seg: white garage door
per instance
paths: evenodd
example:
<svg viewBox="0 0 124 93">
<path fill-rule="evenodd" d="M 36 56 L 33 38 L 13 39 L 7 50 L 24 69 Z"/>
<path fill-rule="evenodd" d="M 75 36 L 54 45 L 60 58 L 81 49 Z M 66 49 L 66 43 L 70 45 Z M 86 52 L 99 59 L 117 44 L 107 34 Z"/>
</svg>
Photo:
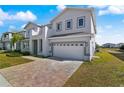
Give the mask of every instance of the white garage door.
<svg viewBox="0 0 124 93">
<path fill-rule="evenodd" d="M 53 56 L 64 58 L 71 59 L 83 59 L 84 53 L 84 47 L 83 43 L 54 43 L 53 46 Z"/>
</svg>

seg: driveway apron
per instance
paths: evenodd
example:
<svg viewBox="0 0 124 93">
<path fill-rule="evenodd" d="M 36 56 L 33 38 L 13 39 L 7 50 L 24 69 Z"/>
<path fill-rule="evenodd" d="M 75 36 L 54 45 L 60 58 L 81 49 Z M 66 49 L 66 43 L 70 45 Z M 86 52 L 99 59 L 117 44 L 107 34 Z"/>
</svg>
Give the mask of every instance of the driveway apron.
<svg viewBox="0 0 124 93">
<path fill-rule="evenodd" d="M 65 60 L 63 61 L 51 59 L 44 59 L 40 58 L 42 59 L 38 59 L 32 62 L 20 65 L 7 68 L 3 69 L 0 70 L 0 72 L 7 80 L 12 86 L 19 87 L 60 87 L 64 85 L 64 84 L 68 79 L 79 67 L 82 63 L 81 61 L 65 61 Z"/>
</svg>

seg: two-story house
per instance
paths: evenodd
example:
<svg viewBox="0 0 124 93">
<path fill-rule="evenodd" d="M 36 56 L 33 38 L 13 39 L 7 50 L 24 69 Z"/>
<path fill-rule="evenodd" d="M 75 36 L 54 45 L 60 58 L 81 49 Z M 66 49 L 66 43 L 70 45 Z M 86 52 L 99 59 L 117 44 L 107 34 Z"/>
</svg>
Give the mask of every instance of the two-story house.
<svg viewBox="0 0 124 93">
<path fill-rule="evenodd" d="M 32 42 L 33 44 L 33 40 L 37 40 L 42 36 L 41 32 L 42 34 L 41 27 L 41 26 L 31 22 L 30 22 L 24 27 L 25 35 L 24 34 L 25 39 L 21 42 L 21 51 L 24 52 L 22 51 L 27 51 L 31 53 L 32 54 L 38 55 L 37 50 L 38 52 L 39 47 L 38 47 L 33 46 Z M 37 46 L 38 42 L 37 44 L 34 44 Z M 36 53 L 34 53 L 35 50 Z"/>
<path fill-rule="evenodd" d="M 2 45 L 2 49 L 7 50 L 11 50 L 11 39 L 14 33 L 15 32 L 6 32 L 2 34 L 1 41 Z"/>
<path fill-rule="evenodd" d="M 51 19 L 50 24 L 44 25 L 40 25 L 42 26 L 29 22 L 24 28 L 29 37 L 27 40 L 28 44 L 27 42 L 28 49 L 24 50 L 26 51 L 28 50 L 32 54 L 36 55 L 51 56 L 59 57 L 67 59 L 89 60 L 91 60 L 95 51 L 95 43 L 96 25 L 95 18 L 94 9 L 90 8 L 66 8 L 58 15 L 52 20 Z M 23 48 L 20 50 L 24 51 Z"/>
</svg>

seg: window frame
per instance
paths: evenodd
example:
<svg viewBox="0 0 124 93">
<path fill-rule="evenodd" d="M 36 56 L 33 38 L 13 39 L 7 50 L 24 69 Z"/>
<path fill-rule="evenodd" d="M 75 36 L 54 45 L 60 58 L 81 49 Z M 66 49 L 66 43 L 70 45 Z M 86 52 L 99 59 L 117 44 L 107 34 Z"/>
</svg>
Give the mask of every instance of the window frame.
<svg viewBox="0 0 124 93">
<path fill-rule="evenodd" d="M 56 31 L 62 31 L 62 22 L 58 22 L 57 24 L 56 22 Z M 60 29 L 58 29 L 58 24 L 60 24 Z"/>
<path fill-rule="evenodd" d="M 65 29 L 68 30 L 72 29 L 73 27 L 73 20 L 71 19 L 67 20 L 65 22 Z M 70 22 L 70 28 L 67 28 L 67 22 Z"/>
<path fill-rule="evenodd" d="M 80 16 L 82 17 L 77 17 L 77 28 L 84 28 L 85 26 L 85 16 Z M 79 20 L 82 19 L 83 19 L 83 25 L 81 26 L 79 26 Z"/>
</svg>

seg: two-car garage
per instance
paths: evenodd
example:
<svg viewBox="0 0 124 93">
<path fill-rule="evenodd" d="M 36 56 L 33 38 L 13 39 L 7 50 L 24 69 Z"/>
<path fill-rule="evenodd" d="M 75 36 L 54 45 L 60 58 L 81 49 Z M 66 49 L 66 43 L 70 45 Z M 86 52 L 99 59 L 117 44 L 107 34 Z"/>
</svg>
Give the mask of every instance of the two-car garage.
<svg viewBox="0 0 124 93">
<path fill-rule="evenodd" d="M 52 52 L 53 56 L 58 57 L 60 57 L 66 59 L 75 59 L 82 60 L 84 56 L 85 49 L 84 46 L 84 42 L 54 42 L 53 45 Z"/>
</svg>

